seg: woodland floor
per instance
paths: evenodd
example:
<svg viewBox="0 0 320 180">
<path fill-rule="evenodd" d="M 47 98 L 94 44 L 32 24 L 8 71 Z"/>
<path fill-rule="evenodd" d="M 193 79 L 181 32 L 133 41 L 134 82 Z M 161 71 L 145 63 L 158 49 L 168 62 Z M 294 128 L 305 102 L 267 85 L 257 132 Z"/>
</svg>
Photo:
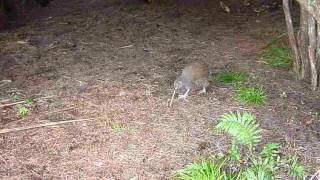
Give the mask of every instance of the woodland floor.
<svg viewBox="0 0 320 180">
<path fill-rule="evenodd" d="M 168 179 L 174 170 L 178 169 L 198 158 L 226 150 L 230 142 L 227 136 L 213 134 L 212 129 L 220 115 L 232 111 L 249 111 L 254 113 L 263 130 L 263 143 L 272 142 L 281 143 L 284 151 L 298 154 L 311 173 L 320 165 L 320 120 L 309 113 L 320 111 L 320 95 L 311 91 L 306 83 L 295 81 L 293 72 L 286 70 L 272 68 L 262 62 L 260 56 L 263 47 L 275 36 L 285 32 L 284 18 L 281 10 L 271 13 L 257 14 L 250 12 L 225 14 L 218 6 L 216 2 L 180 5 L 178 10 L 175 6 L 137 5 L 130 5 L 111 3 L 101 0 L 92 1 L 78 0 L 63 1 L 55 0 L 45 11 L 42 18 L 35 19 L 21 27 L 0 33 L 0 103 L 4 104 L 24 100 L 31 97 L 37 101 L 30 108 L 30 115 L 21 118 L 15 105 L 0 109 L 0 128 L 21 127 L 50 122 L 76 119 L 93 118 L 93 120 L 4 134 L 0 134 L 0 178 L 5 179 Z M 205 60 L 213 70 L 213 74 L 230 69 L 250 72 L 248 84 L 264 86 L 268 95 L 267 105 L 251 106 L 242 104 L 235 101 L 232 87 L 222 85 L 213 81 L 207 94 L 190 96 L 188 102 L 175 100 L 172 109 L 166 106 L 173 90 L 173 82 L 177 75 L 186 64 L 197 59 Z M 280 96 L 285 92 L 288 96 Z"/>
</svg>

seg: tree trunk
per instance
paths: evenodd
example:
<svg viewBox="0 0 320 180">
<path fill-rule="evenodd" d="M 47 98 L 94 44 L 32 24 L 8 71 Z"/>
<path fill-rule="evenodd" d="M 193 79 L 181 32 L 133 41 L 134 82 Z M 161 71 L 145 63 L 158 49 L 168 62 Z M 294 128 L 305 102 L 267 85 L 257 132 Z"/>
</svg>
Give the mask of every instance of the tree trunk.
<svg viewBox="0 0 320 180">
<path fill-rule="evenodd" d="M 317 40 L 316 55 L 317 68 L 318 80 L 318 86 L 320 86 L 320 76 L 319 78 L 320 74 L 320 22 L 317 22 Z"/>
<path fill-rule="evenodd" d="M 315 18 L 317 22 L 320 22 L 320 0 L 297 0 L 297 1 L 300 5 L 301 6 L 302 6 L 307 9 L 308 12 Z"/>
<path fill-rule="evenodd" d="M 298 47 L 301 60 L 301 79 L 309 78 L 310 76 L 310 66 L 308 52 L 308 43 L 309 38 L 308 33 L 308 22 L 309 14 L 307 10 L 302 6 L 300 8 L 300 28 L 297 39 L 298 39 L 297 44 L 298 42 Z"/>
<path fill-rule="evenodd" d="M 311 86 L 312 90 L 316 90 L 318 86 L 318 79 L 317 68 L 316 55 L 317 41 L 316 26 L 316 22 L 312 15 L 310 15 L 308 23 L 309 44 L 309 55 L 311 71 Z"/>
<path fill-rule="evenodd" d="M 291 47 L 293 52 L 294 58 L 294 70 L 298 76 L 299 79 L 301 79 L 301 75 L 300 71 L 301 65 L 301 61 L 299 53 L 297 46 L 296 39 L 294 33 L 292 22 L 291 15 L 289 7 L 289 0 L 283 0 L 283 8 L 285 16 L 287 28 L 290 44 Z"/>
</svg>

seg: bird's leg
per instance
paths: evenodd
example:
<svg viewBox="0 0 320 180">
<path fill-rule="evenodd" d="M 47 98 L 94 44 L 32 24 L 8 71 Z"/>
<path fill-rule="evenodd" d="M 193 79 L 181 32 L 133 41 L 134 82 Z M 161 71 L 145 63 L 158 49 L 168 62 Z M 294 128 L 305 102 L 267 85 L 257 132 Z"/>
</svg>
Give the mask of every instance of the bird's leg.
<svg viewBox="0 0 320 180">
<path fill-rule="evenodd" d="M 179 95 L 178 99 L 179 99 L 183 98 L 185 101 L 187 97 L 190 90 L 191 89 L 187 89 L 186 93 L 183 95 Z"/>
<path fill-rule="evenodd" d="M 206 93 L 206 88 L 204 86 L 203 88 L 198 94 Z"/>
</svg>

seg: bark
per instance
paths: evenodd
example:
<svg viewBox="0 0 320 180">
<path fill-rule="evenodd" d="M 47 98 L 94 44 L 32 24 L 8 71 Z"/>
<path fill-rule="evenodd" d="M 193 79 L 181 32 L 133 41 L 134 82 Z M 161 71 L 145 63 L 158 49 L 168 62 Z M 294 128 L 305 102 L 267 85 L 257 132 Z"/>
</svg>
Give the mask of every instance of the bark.
<svg viewBox="0 0 320 180">
<path fill-rule="evenodd" d="M 316 26 L 316 22 L 312 15 L 310 15 L 308 23 L 309 44 L 309 55 L 311 71 L 311 86 L 312 90 L 316 90 L 318 86 L 318 77 L 317 70 L 316 53 L 317 43 Z"/>
<path fill-rule="evenodd" d="M 301 62 L 299 52 L 297 46 L 296 39 L 294 33 L 292 22 L 291 15 L 289 7 L 289 0 L 283 0 L 283 9 L 284 11 L 287 28 L 290 44 L 291 47 L 293 52 L 294 58 L 294 70 L 297 74 L 299 79 L 301 79 L 301 72 L 300 74 Z"/>
<path fill-rule="evenodd" d="M 296 0 L 300 5 L 301 6 L 302 6 L 307 9 L 310 14 L 315 18 L 317 22 L 320 22 L 320 0 L 310 0 L 312 1 L 306 0 Z"/>
<path fill-rule="evenodd" d="M 308 22 L 309 14 L 307 10 L 302 6 L 300 8 L 300 29 L 298 35 L 298 42 L 297 40 L 299 52 L 301 60 L 301 79 L 304 79 L 310 77 L 310 66 L 308 52 L 308 29 Z"/>
<path fill-rule="evenodd" d="M 318 86 L 320 86 L 320 76 L 319 78 L 320 74 L 320 22 L 317 22 L 317 41 L 316 56 L 317 67 L 318 81 Z"/>
</svg>

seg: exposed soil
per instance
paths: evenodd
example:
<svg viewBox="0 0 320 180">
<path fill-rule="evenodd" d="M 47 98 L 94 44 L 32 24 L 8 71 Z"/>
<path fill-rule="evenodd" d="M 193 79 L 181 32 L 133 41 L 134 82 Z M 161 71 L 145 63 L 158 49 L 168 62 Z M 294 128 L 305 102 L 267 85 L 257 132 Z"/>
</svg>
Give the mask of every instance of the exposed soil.
<svg viewBox="0 0 320 180">
<path fill-rule="evenodd" d="M 95 118 L 93 120 L 4 134 L 0 135 L 0 176 L 4 179 L 168 179 L 173 171 L 200 157 L 226 150 L 230 142 L 227 137 L 213 134 L 212 129 L 220 115 L 230 111 L 249 111 L 255 114 L 263 130 L 263 143 L 270 142 L 281 143 L 284 153 L 297 153 L 311 173 L 320 165 L 320 136 L 319 132 L 320 120 L 310 113 L 320 111 L 319 93 L 310 91 L 308 84 L 294 80 L 294 73 L 287 70 L 271 68 L 262 62 L 259 55 L 264 46 L 275 36 L 286 31 L 282 10 L 258 14 L 249 11 L 229 14 L 222 11 L 217 1 L 192 1 L 169 6 L 110 2 L 102 0 L 71 0 L 67 1 L 55 0 L 42 16 L 17 29 L 0 33 L 0 103 L 5 104 L 35 97 L 36 102 L 28 107 L 31 113 L 23 118 L 19 115 L 17 106 L 10 106 L 0 109 L 0 128 L 21 127 L 44 123 L 75 119 Z M 247 84 L 264 86 L 269 98 L 266 105 L 256 107 L 242 104 L 235 101 L 232 87 L 222 85 L 212 80 L 208 94 L 198 95 L 194 92 L 187 102 L 175 100 L 172 109 L 166 106 L 173 90 L 173 82 L 177 75 L 186 64 L 199 59 L 206 61 L 215 74 L 228 69 L 246 71 L 251 74 Z"/>
</svg>

